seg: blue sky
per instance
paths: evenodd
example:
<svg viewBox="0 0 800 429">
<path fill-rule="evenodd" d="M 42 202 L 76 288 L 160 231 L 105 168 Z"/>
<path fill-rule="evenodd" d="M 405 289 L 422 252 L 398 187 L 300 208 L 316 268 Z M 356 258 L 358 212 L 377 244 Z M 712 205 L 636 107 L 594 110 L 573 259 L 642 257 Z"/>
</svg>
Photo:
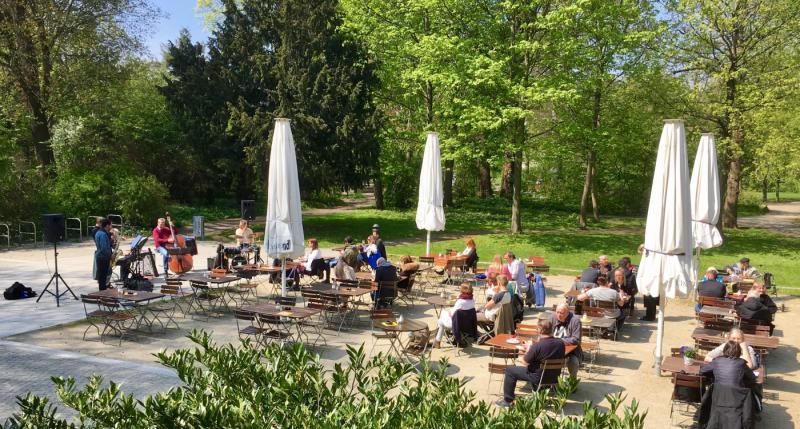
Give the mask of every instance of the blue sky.
<svg viewBox="0 0 800 429">
<path fill-rule="evenodd" d="M 193 41 L 205 41 L 209 35 L 203 28 L 203 19 L 195 12 L 196 0 L 153 0 L 151 3 L 160 8 L 164 16 L 153 27 L 149 34 L 145 34 L 145 43 L 148 50 L 153 58 L 159 60 L 162 58 L 162 48 L 169 41 L 176 41 L 179 33 L 182 28 L 187 28 L 191 35 Z"/>
</svg>

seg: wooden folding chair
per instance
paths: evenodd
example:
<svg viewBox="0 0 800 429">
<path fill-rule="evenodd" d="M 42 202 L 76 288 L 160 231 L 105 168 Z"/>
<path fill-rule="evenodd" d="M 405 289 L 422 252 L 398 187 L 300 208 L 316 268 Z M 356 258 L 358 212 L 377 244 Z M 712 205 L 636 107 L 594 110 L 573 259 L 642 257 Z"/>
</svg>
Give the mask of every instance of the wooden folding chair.
<svg viewBox="0 0 800 429">
<path fill-rule="evenodd" d="M 82 294 L 81 299 L 85 312 L 86 320 L 89 324 L 83 334 L 83 340 L 85 340 L 88 330 L 94 326 L 102 342 L 102 333 L 100 328 L 100 324 L 103 324 L 103 332 L 105 329 L 105 320 L 110 314 L 110 312 L 101 308 L 101 299 Z"/>
<path fill-rule="evenodd" d="M 672 382 L 674 386 L 671 398 L 670 415 L 671 426 L 679 425 L 676 421 L 676 408 L 679 406 L 685 406 L 684 410 L 678 410 L 678 414 L 680 414 L 691 419 L 693 425 L 695 416 L 699 407 L 703 391 L 703 377 L 687 374 L 677 373 L 673 375 Z M 695 409 L 690 411 L 691 407 Z"/>
</svg>

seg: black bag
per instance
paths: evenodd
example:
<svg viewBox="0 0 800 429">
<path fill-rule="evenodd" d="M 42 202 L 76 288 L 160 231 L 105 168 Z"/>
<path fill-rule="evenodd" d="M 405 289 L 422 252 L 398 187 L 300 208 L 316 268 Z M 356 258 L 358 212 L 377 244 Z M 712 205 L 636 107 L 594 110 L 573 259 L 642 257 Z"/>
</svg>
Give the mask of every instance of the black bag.
<svg viewBox="0 0 800 429">
<path fill-rule="evenodd" d="M 153 291 L 153 284 L 148 280 L 137 274 L 134 274 L 129 278 L 125 280 L 124 285 L 126 289 L 141 291 L 146 291 L 150 292 Z"/>
<path fill-rule="evenodd" d="M 524 314 L 524 304 L 519 294 L 513 294 L 511 302 L 513 309 L 513 316 L 515 324 L 521 322 L 523 318 Z"/>
<path fill-rule="evenodd" d="M 14 282 L 11 286 L 4 291 L 3 295 L 6 300 L 13 300 L 29 298 L 38 296 L 30 287 L 26 287 L 22 284 L 18 282 Z"/>
</svg>

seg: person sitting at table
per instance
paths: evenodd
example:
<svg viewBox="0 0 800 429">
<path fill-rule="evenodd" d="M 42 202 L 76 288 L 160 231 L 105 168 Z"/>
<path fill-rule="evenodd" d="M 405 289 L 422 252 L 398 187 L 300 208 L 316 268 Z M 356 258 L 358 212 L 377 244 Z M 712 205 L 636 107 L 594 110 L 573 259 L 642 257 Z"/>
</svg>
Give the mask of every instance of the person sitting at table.
<svg viewBox="0 0 800 429">
<path fill-rule="evenodd" d="M 763 283 L 755 282 L 752 289 L 756 289 L 759 293 L 759 301 L 765 306 L 769 309 L 770 313 L 774 315 L 778 310 L 777 306 L 772 299 L 766 292 L 766 289 Z"/>
<path fill-rule="evenodd" d="M 507 291 L 508 279 L 506 276 L 501 274 L 497 276 L 497 282 L 494 287 L 492 297 L 483 307 L 484 308 L 478 310 L 477 317 L 478 322 L 494 322 L 498 312 L 503 305 L 511 303 L 511 296 Z"/>
<path fill-rule="evenodd" d="M 756 376 L 741 357 L 742 347 L 734 341 L 729 341 L 723 344 L 722 354 L 711 362 L 701 365 L 699 371 L 700 375 L 707 377 L 712 376 L 714 381 L 710 389 L 703 397 L 699 422 L 703 427 L 712 428 L 739 428 L 752 427 L 754 417 L 755 403 L 751 388 L 756 386 Z M 710 399 L 710 407 L 706 405 Z"/>
<path fill-rule="evenodd" d="M 560 339 L 552 337 L 553 327 L 551 320 L 543 319 L 538 321 L 539 341 L 528 343 L 525 353 L 520 360 L 526 366 L 511 366 L 505 369 L 503 392 L 503 399 L 495 403 L 500 407 L 506 408 L 514 404 L 516 384 L 519 379 L 530 382 L 535 390 L 538 390 L 540 383 L 550 385 L 557 383 L 561 369 L 555 369 L 541 370 L 541 363 L 547 360 L 556 360 L 565 358 L 565 343 Z"/>
<path fill-rule="evenodd" d="M 565 303 L 561 303 L 556 308 L 555 313 L 551 315 L 550 320 L 553 326 L 553 337 L 561 339 L 565 345 L 574 345 L 578 347 L 571 353 L 567 362 L 568 371 L 571 378 L 577 378 L 578 369 L 582 360 L 582 351 L 580 346 L 582 335 L 582 324 L 579 318 L 574 315 L 570 310 L 569 305 Z"/>
<path fill-rule="evenodd" d="M 485 297 L 487 298 L 487 302 L 494 294 L 494 289 L 497 284 L 497 277 L 500 275 L 496 272 L 491 272 L 487 274 L 485 285 Z"/>
<path fill-rule="evenodd" d="M 607 255 L 600 255 L 598 258 L 598 267 L 600 271 L 600 274 L 608 276 L 613 272 L 613 267 L 610 263 Z"/>
<path fill-rule="evenodd" d="M 577 290 L 582 290 L 588 288 L 593 288 L 597 287 L 597 279 L 600 275 L 599 265 L 597 261 L 592 260 L 587 268 L 583 270 L 580 276 L 579 280 L 574 283 L 572 289 Z"/>
<path fill-rule="evenodd" d="M 398 279 L 398 274 L 395 266 L 392 265 L 389 261 L 382 257 L 379 257 L 376 262 L 376 268 L 374 272 L 374 281 L 380 285 L 380 282 L 396 282 Z M 384 290 L 379 287 L 379 290 L 371 292 L 372 299 L 378 309 L 387 307 L 390 305 L 393 298 L 388 297 Z"/>
<path fill-rule="evenodd" d="M 630 277 L 626 276 L 626 272 L 625 268 L 620 267 L 614 270 L 614 279 L 611 285 L 611 288 L 619 292 L 624 292 L 629 298 L 625 306 L 621 307 L 624 309 L 629 309 L 633 312 L 633 305 L 635 301 L 635 296 L 638 292 L 638 289 L 636 285 L 635 278 L 631 279 Z"/>
<path fill-rule="evenodd" d="M 398 289 L 405 290 L 403 289 L 408 289 L 410 282 L 411 278 L 416 275 L 419 270 L 419 263 L 415 262 L 410 255 L 404 255 L 400 260 L 399 272 L 400 280 L 398 283 Z"/>
<path fill-rule="evenodd" d="M 338 281 L 338 280 L 342 280 L 350 282 L 354 282 L 357 281 L 355 270 L 348 264 L 343 262 L 337 264 L 334 268 L 334 279 Z"/>
<path fill-rule="evenodd" d="M 369 235 L 366 240 L 368 245 L 364 246 L 364 251 L 366 255 L 366 261 L 369 266 L 373 271 L 378 267 L 377 260 L 382 257 L 375 242 L 374 236 Z"/>
<path fill-rule="evenodd" d="M 770 334 L 771 336 L 774 329 L 774 324 L 772 324 L 772 314 L 767 306 L 760 301 L 760 292 L 755 288 L 751 288 L 748 292 L 744 301 L 741 303 L 735 306 L 736 314 L 742 319 L 746 319 L 760 321 L 770 325 Z"/>
<path fill-rule="evenodd" d="M 733 342 L 739 345 L 741 349 L 740 356 L 747 364 L 747 367 L 754 370 L 760 368 L 760 357 L 751 346 L 746 343 L 743 332 L 738 328 L 732 328 L 728 335 L 728 340 Z M 711 351 L 705 356 L 704 361 L 708 363 L 723 355 L 723 350 L 726 343 L 723 343 Z"/>
<path fill-rule="evenodd" d="M 524 293 L 525 295 L 525 302 L 529 307 L 534 304 L 534 295 L 527 276 L 525 263 L 518 259 L 513 252 L 507 251 L 504 256 L 507 263 L 507 267 L 510 274 L 509 281 L 515 281 L 517 288 L 515 292 L 520 295 Z"/>
<path fill-rule="evenodd" d="M 726 297 L 727 293 L 727 289 L 726 285 L 718 281 L 717 282 L 718 271 L 714 266 L 708 268 L 704 277 L 698 286 L 697 292 L 699 296 L 712 297 L 721 299 Z M 698 302 L 695 306 L 695 312 L 699 313 L 702 307 Z"/>
<path fill-rule="evenodd" d="M 601 275 L 597 279 L 597 283 L 598 287 L 584 292 L 577 297 L 577 301 L 586 301 L 588 298 L 596 301 L 604 301 L 616 303 L 616 308 L 612 310 L 610 316 L 617 319 L 616 327 L 620 328 L 624 322 L 625 318 L 624 312 L 620 311 L 619 307 L 624 307 L 626 302 L 626 294 L 623 292 L 618 292 L 610 288 L 610 285 L 606 277 Z"/>
<path fill-rule="evenodd" d="M 739 260 L 739 263 L 729 266 L 728 270 L 728 274 L 736 276 L 741 279 L 752 279 L 761 277 L 756 268 L 750 265 L 750 261 L 748 257 L 744 257 Z"/>
<path fill-rule="evenodd" d="M 300 259 L 301 265 L 299 265 L 300 274 L 319 275 L 321 271 L 323 275 L 322 281 L 327 281 L 330 277 L 330 267 L 324 260 L 320 249 L 319 248 L 318 240 L 314 238 L 309 238 L 308 243 L 310 248 L 304 257 Z"/>
<path fill-rule="evenodd" d="M 434 348 L 439 348 L 445 332 L 453 327 L 452 322 L 453 315 L 459 310 L 471 310 L 475 309 L 475 304 L 473 296 L 473 290 L 472 286 L 464 282 L 460 287 L 460 295 L 451 309 L 443 309 L 437 322 L 438 330 L 433 345 Z"/>
<path fill-rule="evenodd" d="M 341 252 L 340 261 L 342 261 L 351 267 L 354 271 L 359 269 L 360 265 L 360 262 L 358 257 L 360 253 L 358 247 L 353 244 L 353 239 L 350 235 L 344 238 L 344 247 Z"/>
<path fill-rule="evenodd" d="M 254 233 L 252 229 L 248 225 L 248 221 L 243 219 L 239 221 L 238 227 L 235 231 L 236 244 L 239 248 L 243 245 L 251 245 Z"/>
<path fill-rule="evenodd" d="M 477 263 L 479 259 L 475 245 L 475 241 L 471 238 L 467 238 L 465 244 L 466 242 L 466 246 L 463 251 L 459 253 L 459 256 L 466 256 L 465 265 L 466 269 L 470 269 L 473 270 L 477 267 Z"/>
</svg>

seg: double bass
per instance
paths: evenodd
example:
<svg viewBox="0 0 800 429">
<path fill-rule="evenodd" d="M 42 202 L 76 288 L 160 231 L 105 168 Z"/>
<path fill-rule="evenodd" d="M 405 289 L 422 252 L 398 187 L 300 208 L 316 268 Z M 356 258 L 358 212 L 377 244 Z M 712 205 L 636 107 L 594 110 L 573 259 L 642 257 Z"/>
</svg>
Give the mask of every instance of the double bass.
<svg viewBox="0 0 800 429">
<path fill-rule="evenodd" d="M 186 240 L 184 236 L 179 234 L 175 234 L 174 225 L 168 212 L 166 212 L 166 216 L 172 238 L 172 245 L 166 249 L 170 255 L 168 266 L 170 270 L 177 274 L 181 274 L 190 271 L 193 266 L 193 262 L 191 250 L 186 244 Z"/>
</svg>

